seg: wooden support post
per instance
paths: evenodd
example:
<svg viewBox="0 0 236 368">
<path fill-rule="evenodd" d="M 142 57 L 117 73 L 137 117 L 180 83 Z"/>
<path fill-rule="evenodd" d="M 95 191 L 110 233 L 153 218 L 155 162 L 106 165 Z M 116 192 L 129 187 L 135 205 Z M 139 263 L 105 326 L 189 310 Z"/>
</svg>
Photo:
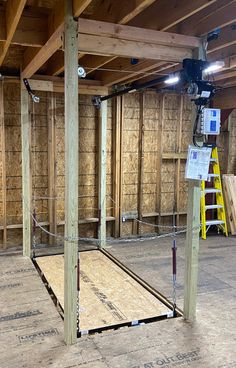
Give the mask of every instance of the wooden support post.
<svg viewBox="0 0 236 368">
<path fill-rule="evenodd" d="M 123 137 L 124 117 L 124 105 L 125 95 L 124 95 L 122 96 L 121 97 L 121 109 L 120 128 L 120 166 L 119 181 L 119 185 L 120 191 L 119 196 L 120 200 L 119 205 L 119 218 L 120 216 L 119 225 L 119 234 L 121 238 L 122 236 L 122 223 L 123 225 L 122 219 L 123 199 Z"/>
<path fill-rule="evenodd" d="M 7 217 L 6 194 L 6 165 L 5 138 L 5 132 L 4 111 L 4 96 L 3 85 L 3 81 L 0 81 L 0 116 L 1 138 L 1 149 L 2 171 L 2 212 L 3 224 L 2 222 L 3 230 L 3 249 L 6 249 L 7 245 Z"/>
<path fill-rule="evenodd" d="M 98 231 L 99 247 L 102 248 L 106 246 L 106 141 L 107 119 L 107 101 L 103 101 L 101 104 L 99 119 L 99 174 L 98 197 L 99 219 Z"/>
<path fill-rule="evenodd" d="M 119 213 L 120 193 L 120 140 L 121 106 L 121 96 L 117 96 L 114 102 L 114 106 L 113 129 L 113 202 L 113 216 L 115 217 L 114 228 L 114 237 L 120 237 L 119 231 L 120 225 L 119 227 L 120 219 Z"/>
<path fill-rule="evenodd" d="M 156 194 L 156 203 L 157 211 L 159 214 L 157 220 L 160 225 L 161 221 L 161 197 L 162 179 L 161 175 L 162 169 L 162 165 L 163 145 L 163 139 L 162 134 L 163 136 L 163 131 L 165 115 L 165 94 L 161 94 L 160 107 L 160 115 L 159 128 L 157 131 L 157 145 L 158 145 L 157 149 L 158 153 L 157 164 L 157 174 L 156 179 L 157 177 Z"/>
<path fill-rule="evenodd" d="M 48 95 L 48 194 L 50 199 L 48 200 L 49 222 L 49 231 L 54 234 L 56 234 L 57 230 L 56 207 L 56 202 L 55 198 L 57 193 L 56 188 L 56 146 L 55 141 L 56 137 L 55 132 L 56 127 L 55 126 L 55 98 L 53 93 L 49 92 Z M 56 242 L 56 238 L 49 235 L 49 244 L 53 246 Z"/>
<path fill-rule="evenodd" d="M 72 0 L 65 1 L 65 35 L 64 39 L 65 45 L 65 237 L 70 238 L 64 242 L 64 323 L 64 337 L 66 344 L 74 344 L 77 339 L 77 306 L 79 309 L 79 304 L 77 288 L 78 247 L 78 243 L 76 240 L 78 237 L 78 125 L 78 77 L 77 73 L 78 63 L 78 50 L 77 27 L 77 22 L 73 19 L 72 6 Z"/>
<path fill-rule="evenodd" d="M 138 190 L 138 218 L 141 222 L 142 220 L 143 206 L 143 191 L 144 171 L 144 110 L 145 98 L 145 94 L 142 92 L 140 95 L 140 110 L 139 131 L 139 169 Z M 138 223 L 138 227 L 137 227 L 139 236 L 141 233 L 142 227 L 141 223 Z"/>
<path fill-rule="evenodd" d="M 179 226 L 179 222 L 180 202 L 180 178 L 181 160 L 179 156 L 176 160 L 175 167 L 175 207 L 174 211 L 176 212 L 176 225 Z M 179 119 L 179 123 L 177 126 L 177 144 L 176 151 L 179 155 L 181 152 L 181 142 L 182 136 L 183 116 L 183 99 L 184 99 L 183 95 L 180 95 L 180 104 Z"/>
<path fill-rule="evenodd" d="M 193 180 L 189 180 L 188 187 L 188 198 L 187 221 L 187 234 L 186 239 L 185 262 L 184 292 L 184 318 L 189 321 L 194 321 L 196 317 L 197 284 L 198 276 L 198 264 L 199 242 L 199 228 L 195 228 L 200 226 L 200 199 L 201 195 L 200 186 L 200 181 Z M 198 59 L 205 60 L 206 56 L 205 48 L 203 42 L 202 43 L 199 48 L 196 52 L 196 56 Z"/>
<path fill-rule="evenodd" d="M 185 256 L 185 267 L 184 290 L 184 318 L 190 321 L 194 321 L 196 314 L 197 283 L 198 275 L 198 263 L 199 241 L 199 228 L 195 228 L 200 225 L 200 181 L 189 180 L 188 197 L 187 227 L 186 245 Z"/>
<path fill-rule="evenodd" d="M 21 88 L 21 124 L 22 146 L 22 196 L 23 218 L 23 255 L 31 258 L 31 237 L 32 221 L 31 212 L 32 208 L 31 204 L 32 194 L 32 184 L 31 161 L 31 121 L 29 117 L 29 100 L 28 93 L 24 86 L 22 81 Z"/>
</svg>

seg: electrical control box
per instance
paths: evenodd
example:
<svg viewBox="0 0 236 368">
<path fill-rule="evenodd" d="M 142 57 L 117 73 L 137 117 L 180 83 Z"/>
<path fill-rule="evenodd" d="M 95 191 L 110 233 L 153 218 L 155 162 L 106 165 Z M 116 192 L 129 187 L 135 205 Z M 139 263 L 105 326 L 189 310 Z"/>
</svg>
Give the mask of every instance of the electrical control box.
<svg viewBox="0 0 236 368">
<path fill-rule="evenodd" d="M 201 117 L 201 133 L 205 135 L 219 135 L 220 133 L 221 112 L 221 110 L 220 109 L 208 108 L 204 108 Z"/>
</svg>

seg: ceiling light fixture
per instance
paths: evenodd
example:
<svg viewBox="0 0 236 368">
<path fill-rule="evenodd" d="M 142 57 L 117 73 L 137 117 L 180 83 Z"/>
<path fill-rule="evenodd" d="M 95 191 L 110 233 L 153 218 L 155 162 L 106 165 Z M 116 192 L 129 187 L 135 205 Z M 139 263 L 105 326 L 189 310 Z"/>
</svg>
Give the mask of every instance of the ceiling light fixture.
<svg viewBox="0 0 236 368">
<path fill-rule="evenodd" d="M 206 68 L 203 70 L 204 75 L 205 74 L 210 74 L 216 72 L 224 67 L 225 65 L 224 61 L 217 61 L 213 63 L 212 63 Z"/>
<path fill-rule="evenodd" d="M 175 84 L 179 82 L 180 81 L 180 77 L 177 75 L 171 75 L 173 76 L 169 76 L 168 79 L 165 80 L 165 83 L 169 85 Z"/>
</svg>

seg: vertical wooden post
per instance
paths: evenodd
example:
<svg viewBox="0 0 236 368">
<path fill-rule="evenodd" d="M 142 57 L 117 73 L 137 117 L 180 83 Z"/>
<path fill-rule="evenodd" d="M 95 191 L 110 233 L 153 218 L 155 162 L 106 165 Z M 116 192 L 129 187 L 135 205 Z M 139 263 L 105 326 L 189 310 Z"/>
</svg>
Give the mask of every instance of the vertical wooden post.
<svg viewBox="0 0 236 368">
<path fill-rule="evenodd" d="M 196 227 L 200 226 L 200 199 L 201 195 L 200 188 L 200 181 L 193 180 L 189 180 L 188 187 L 188 198 L 187 221 L 187 234 L 186 238 L 185 261 L 184 293 L 184 318 L 190 321 L 194 321 L 196 317 L 197 284 L 198 276 L 198 264 L 199 242 L 199 231 Z M 203 41 L 200 46 L 196 51 L 196 56 L 198 59 L 205 60 L 206 54 Z"/>
<path fill-rule="evenodd" d="M 28 93 L 24 86 L 22 81 L 21 88 L 21 125 L 22 147 L 22 192 L 23 222 L 23 255 L 31 258 L 31 238 L 32 220 L 31 213 L 32 205 L 31 207 L 32 189 L 31 156 L 31 121 L 29 117 L 29 100 Z"/>
<path fill-rule="evenodd" d="M 160 115 L 159 128 L 157 131 L 157 149 L 158 153 L 157 164 L 157 174 L 156 179 L 157 177 L 156 194 L 156 203 L 157 211 L 159 214 L 157 220 L 160 225 L 161 221 L 161 198 L 162 176 L 161 178 L 162 164 L 163 144 L 163 140 L 162 135 L 164 123 L 165 115 L 165 95 L 163 94 L 161 95 L 160 108 Z"/>
<path fill-rule="evenodd" d="M 176 225 L 179 226 L 179 221 L 180 201 L 180 195 L 179 197 L 180 191 L 180 177 L 181 161 L 179 157 L 176 159 L 175 168 L 175 203 L 176 219 Z M 179 119 L 179 123 L 177 126 L 177 143 L 176 152 L 180 154 L 181 152 L 181 140 L 182 136 L 183 116 L 183 99 L 184 99 L 183 95 L 180 95 L 180 104 Z"/>
<path fill-rule="evenodd" d="M 1 138 L 1 153 L 2 169 L 2 206 L 3 228 L 3 249 L 6 249 L 7 245 L 7 219 L 6 214 L 7 210 L 6 203 L 6 162 L 5 141 L 5 132 L 4 111 L 4 96 L 3 85 L 3 81 L 0 81 L 0 116 Z"/>
<path fill-rule="evenodd" d="M 49 98 L 48 107 L 48 190 L 49 198 L 48 202 L 49 222 L 49 231 L 55 235 L 57 231 L 56 208 L 56 199 L 52 199 L 56 197 L 56 148 L 55 137 L 56 139 L 55 132 L 55 98 L 53 93 L 48 93 L 48 100 Z M 54 246 L 56 238 L 49 235 L 49 244 Z"/>
<path fill-rule="evenodd" d="M 145 98 L 145 94 L 142 92 L 140 95 L 140 110 L 139 131 L 139 169 L 138 190 L 138 218 L 141 222 L 142 220 L 143 204 L 143 191 L 144 171 L 144 110 Z M 138 223 L 138 234 L 141 234 L 142 227 L 141 223 Z"/>
<path fill-rule="evenodd" d="M 73 20 L 72 5 L 72 0 L 65 1 L 65 35 L 64 39 L 65 45 L 65 102 L 65 237 L 70 238 L 64 242 L 64 337 L 66 344 L 74 344 L 77 339 L 77 278 L 78 256 L 78 243 L 76 240 L 78 237 L 78 137 L 78 77 L 77 73 L 78 63 L 78 50 L 77 27 L 77 22 Z"/>
<path fill-rule="evenodd" d="M 101 248 L 105 247 L 106 243 L 106 141 L 107 119 L 107 101 L 102 101 L 99 113 L 99 170 L 99 177 L 98 194 L 98 198 L 99 218 L 98 233 L 99 247 Z"/>
<path fill-rule="evenodd" d="M 120 220 L 119 211 L 120 196 L 119 198 L 120 190 L 120 135 L 120 130 L 121 108 L 121 98 L 119 95 L 114 101 L 114 105 L 113 128 L 113 200 L 114 198 L 113 207 L 113 216 L 115 217 L 114 228 L 114 237 L 119 237 L 119 224 Z"/>
<path fill-rule="evenodd" d="M 190 321 L 194 321 L 196 314 L 197 283 L 198 277 L 198 263 L 199 241 L 199 229 L 194 228 L 200 226 L 200 181 L 190 180 L 188 188 L 188 198 L 187 221 L 186 250 L 185 251 L 185 267 L 184 290 L 184 318 Z"/>
<path fill-rule="evenodd" d="M 122 223 L 123 225 L 122 219 L 123 199 L 123 137 L 124 117 L 124 103 L 125 95 L 124 95 L 122 96 L 121 97 L 121 103 L 120 129 L 120 163 L 119 182 L 119 190 L 120 188 L 119 197 L 120 198 L 119 205 L 119 219 L 120 217 L 119 224 L 119 234 L 121 238 L 122 236 Z"/>
</svg>

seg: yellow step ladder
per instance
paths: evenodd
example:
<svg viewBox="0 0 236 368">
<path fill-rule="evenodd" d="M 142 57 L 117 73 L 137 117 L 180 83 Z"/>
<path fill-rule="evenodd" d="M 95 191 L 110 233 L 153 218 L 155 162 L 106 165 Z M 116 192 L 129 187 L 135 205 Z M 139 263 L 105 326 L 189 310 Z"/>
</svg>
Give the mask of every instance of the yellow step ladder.
<svg viewBox="0 0 236 368">
<path fill-rule="evenodd" d="M 202 239 L 206 239 L 207 232 L 210 226 L 215 225 L 218 227 L 218 230 L 222 230 L 223 234 L 228 237 L 228 232 L 227 227 L 225 210 L 223 194 L 220 173 L 220 169 L 218 155 L 217 147 L 213 147 L 211 155 L 210 163 L 213 169 L 213 173 L 209 173 L 208 177 L 208 181 L 212 181 L 214 185 L 210 188 L 205 188 L 205 181 L 201 181 L 201 229 Z M 217 208 L 217 218 L 213 220 L 206 220 L 206 210 L 213 210 Z M 205 197 L 207 193 L 211 193 L 215 194 L 215 204 L 206 205 L 206 201 Z"/>
</svg>

